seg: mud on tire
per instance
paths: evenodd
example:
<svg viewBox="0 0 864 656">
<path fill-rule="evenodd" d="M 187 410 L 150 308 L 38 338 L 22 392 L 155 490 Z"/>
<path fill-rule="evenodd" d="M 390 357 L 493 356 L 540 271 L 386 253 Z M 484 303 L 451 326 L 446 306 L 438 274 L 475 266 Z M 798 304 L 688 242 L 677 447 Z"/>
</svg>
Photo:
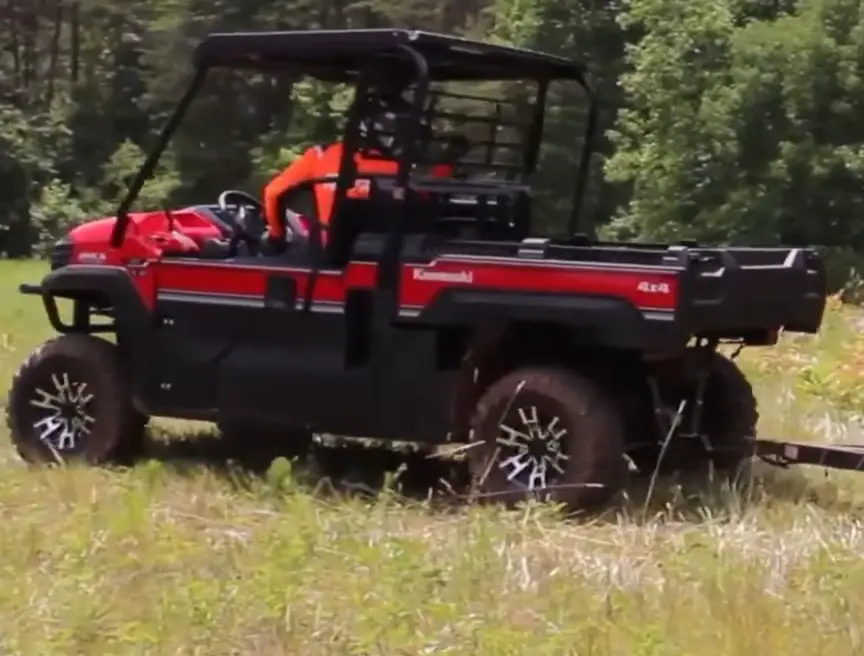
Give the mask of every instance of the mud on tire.
<svg viewBox="0 0 864 656">
<path fill-rule="evenodd" d="M 594 382 L 568 370 L 551 367 L 533 367 L 513 371 L 492 384 L 479 400 L 472 424 L 473 433 L 472 442 L 482 441 L 481 445 L 468 450 L 473 491 L 483 499 L 511 503 L 530 498 L 537 498 L 563 503 L 572 510 L 593 508 L 610 500 L 623 486 L 628 472 L 624 458 L 624 430 L 615 404 Z"/>
<path fill-rule="evenodd" d="M 78 461 L 93 465 L 129 460 L 143 443 L 146 420 L 134 407 L 131 389 L 114 345 L 100 338 L 83 334 L 68 334 L 48 341 L 33 352 L 14 376 L 7 401 L 6 418 L 12 441 L 20 456 L 29 463 L 38 464 Z"/>
</svg>

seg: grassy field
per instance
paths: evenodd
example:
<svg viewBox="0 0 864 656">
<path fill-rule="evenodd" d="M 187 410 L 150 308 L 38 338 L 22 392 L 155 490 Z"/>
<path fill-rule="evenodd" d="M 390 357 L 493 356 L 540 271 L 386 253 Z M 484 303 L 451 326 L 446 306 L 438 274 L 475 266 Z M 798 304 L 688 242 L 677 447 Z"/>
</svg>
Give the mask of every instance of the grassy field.
<svg viewBox="0 0 864 656">
<path fill-rule="evenodd" d="M 809 469 L 778 471 L 763 466 L 741 490 L 719 486 L 697 493 L 674 481 L 665 481 L 649 500 L 640 489 L 604 515 L 586 522 L 563 521 L 548 509 L 534 507 L 508 513 L 488 507 L 439 507 L 386 490 L 375 498 L 329 494 L 305 484 L 280 461 L 259 478 L 230 469 L 174 463 L 166 446 L 155 458 L 127 471 L 73 469 L 30 472 L 15 460 L 4 433 L 0 449 L 0 654 L 73 654 L 380 654 L 587 655 L 656 656 L 847 655 L 864 652 L 864 523 L 864 476 Z M 864 407 L 859 379 L 864 368 L 863 317 L 833 305 L 823 334 L 817 338 L 786 338 L 780 349 L 746 351 L 742 358 L 758 385 L 763 435 L 840 442 L 862 440 L 857 409 Z M 39 264 L 0 264 L 0 383 L 4 390 L 23 357 L 50 332 L 37 299 L 18 298 L 17 283 L 41 276 Z M 164 425 L 159 434 L 169 440 L 173 427 Z"/>
</svg>

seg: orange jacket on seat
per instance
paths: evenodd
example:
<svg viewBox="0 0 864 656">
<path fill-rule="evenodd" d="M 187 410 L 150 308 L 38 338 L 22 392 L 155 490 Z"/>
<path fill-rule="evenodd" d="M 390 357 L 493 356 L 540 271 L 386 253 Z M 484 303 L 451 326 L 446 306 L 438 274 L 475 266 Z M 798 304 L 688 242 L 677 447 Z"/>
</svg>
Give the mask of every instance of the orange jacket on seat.
<svg viewBox="0 0 864 656">
<path fill-rule="evenodd" d="M 344 147 L 340 141 L 325 148 L 313 146 L 268 183 L 264 190 L 264 205 L 265 215 L 271 235 L 278 237 L 284 236 L 284 224 L 279 219 L 279 200 L 284 193 L 309 180 L 319 178 L 332 178 L 332 182 L 315 184 L 314 193 L 319 221 L 326 227 L 330 221 L 335 197 L 336 183 Z M 355 152 L 355 167 L 358 175 L 396 175 L 398 168 L 397 162 L 390 160 L 365 158 Z M 348 197 L 361 198 L 368 196 L 369 186 L 366 181 L 360 180 L 346 192 Z M 432 175 L 439 177 L 446 177 L 452 174 L 452 166 L 440 164 L 434 167 Z"/>
</svg>

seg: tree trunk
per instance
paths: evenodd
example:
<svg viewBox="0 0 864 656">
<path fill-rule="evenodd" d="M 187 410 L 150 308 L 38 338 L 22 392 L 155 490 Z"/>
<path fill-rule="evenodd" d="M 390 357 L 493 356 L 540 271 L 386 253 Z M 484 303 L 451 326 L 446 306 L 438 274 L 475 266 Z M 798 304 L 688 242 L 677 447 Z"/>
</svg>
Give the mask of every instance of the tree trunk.
<svg viewBox="0 0 864 656">
<path fill-rule="evenodd" d="M 46 96 L 46 105 L 50 107 L 53 101 L 54 97 L 60 48 L 60 40 L 62 31 L 63 15 L 63 11 L 62 0 L 55 0 L 55 13 L 53 29 L 50 47 L 50 57 L 48 75 L 48 86 Z"/>
<path fill-rule="evenodd" d="M 70 36 L 71 40 L 70 47 L 70 78 L 73 84 L 77 83 L 79 79 L 80 53 L 80 2 L 74 1 L 70 8 Z"/>
</svg>

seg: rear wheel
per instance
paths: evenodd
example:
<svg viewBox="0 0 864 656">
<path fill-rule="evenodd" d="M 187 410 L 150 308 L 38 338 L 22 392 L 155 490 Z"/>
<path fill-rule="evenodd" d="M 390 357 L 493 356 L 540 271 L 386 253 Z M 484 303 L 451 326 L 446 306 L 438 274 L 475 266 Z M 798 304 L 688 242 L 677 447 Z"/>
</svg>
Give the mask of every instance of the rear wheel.
<svg viewBox="0 0 864 656">
<path fill-rule="evenodd" d="M 128 458 L 142 445 L 146 422 L 134 407 L 130 386 L 120 361 L 116 346 L 104 340 L 85 334 L 68 334 L 48 341 L 31 354 L 21 366 L 13 379 L 7 403 L 6 416 L 11 438 L 19 454 L 26 462 L 44 464 L 82 461 L 92 465 L 97 465 Z"/>
<path fill-rule="evenodd" d="M 595 507 L 610 500 L 623 486 L 628 472 L 623 455 L 624 431 L 616 406 L 594 382 L 568 370 L 549 367 L 533 367 L 513 371 L 491 385 L 480 399 L 472 422 L 473 440 L 482 444 L 468 451 L 473 488 L 483 497 L 510 503 L 531 498 L 561 502 L 574 509 Z"/>
<path fill-rule="evenodd" d="M 736 363 L 720 353 L 698 353 L 694 351 L 675 363 L 670 363 L 658 377 L 657 382 L 664 407 L 671 412 L 682 400 L 686 398 L 688 406 L 683 415 L 678 433 L 672 437 L 660 464 L 660 471 L 698 472 L 712 466 L 718 474 L 736 475 L 752 455 L 758 420 L 757 402 L 751 385 Z M 700 417 L 697 427 L 692 426 L 700 375 L 705 376 Z M 654 468 L 661 451 L 659 446 L 654 452 L 653 463 Z"/>
</svg>

